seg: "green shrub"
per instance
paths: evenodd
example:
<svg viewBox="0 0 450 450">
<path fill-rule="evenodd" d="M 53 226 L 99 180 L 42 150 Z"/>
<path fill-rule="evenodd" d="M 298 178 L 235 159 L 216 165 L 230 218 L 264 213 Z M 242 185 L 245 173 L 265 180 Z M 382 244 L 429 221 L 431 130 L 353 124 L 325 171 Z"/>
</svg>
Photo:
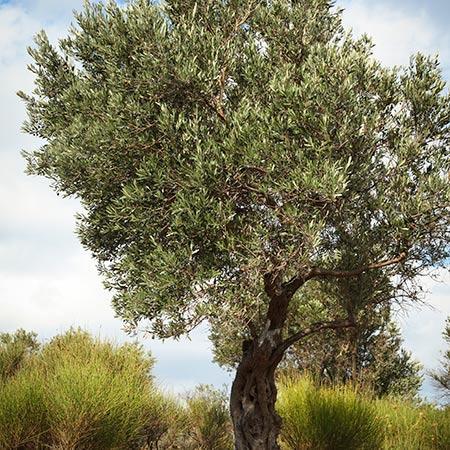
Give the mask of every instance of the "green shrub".
<svg viewBox="0 0 450 450">
<path fill-rule="evenodd" d="M 279 398 L 277 404 L 277 408 L 283 419 L 283 425 L 281 439 L 284 448 L 292 450 L 340 450 L 367 449 L 373 450 L 382 448 L 382 436 L 379 423 L 375 418 L 375 410 L 371 402 L 360 397 L 356 391 L 349 387 L 329 388 L 316 388 L 311 380 L 307 377 L 297 380 L 283 380 L 280 384 Z"/>
<path fill-rule="evenodd" d="M 30 356 L 39 349 L 39 345 L 36 339 L 36 334 L 27 332 L 21 329 L 12 334 L 8 333 L 0 333 L 0 380 L 13 376 L 17 373 Z"/>
<path fill-rule="evenodd" d="M 450 450 L 450 407 L 444 410 L 440 410 L 436 408 L 429 408 L 428 413 L 424 422 L 424 427 L 425 431 L 424 434 L 429 447 L 423 447 L 435 450 Z"/>
<path fill-rule="evenodd" d="M 42 377 L 37 375 L 35 371 L 31 370 L 23 370 L 14 377 L 0 383 L 0 448 L 5 450 L 23 448 L 39 448 L 38 443 L 48 439 L 48 433 L 49 429 L 45 410 L 43 406 L 45 395 L 43 381 Z"/>
<path fill-rule="evenodd" d="M 86 332 L 72 330 L 53 339 L 47 345 L 39 346 L 34 335 L 20 331 L 16 334 L 0 335 L 0 397 L 0 450 L 42 450 L 46 448 L 61 450 L 151 449 L 158 445 L 159 450 L 229 450 L 233 448 L 232 430 L 226 394 L 207 386 L 201 386 L 185 398 L 183 405 L 157 389 L 151 376 L 154 361 L 140 346 L 129 344 L 120 346 L 93 338 Z M 394 398 L 375 399 L 368 393 L 359 392 L 349 387 L 317 387 L 308 376 L 297 379 L 285 376 L 279 383 L 278 410 L 283 419 L 281 445 L 284 450 L 377 450 L 450 450 L 450 408 L 443 409 Z"/>
<path fill-rule="evenodd" d="M 226 394 L 205 385 L 196 388 L 194 392 L 187 397 L 186 406 L 186 416 L 185 420 L 187 438 L 186 445 L 189 445 L 189 449 L 196 450 L 228 450 L 233 448 L 233 444 L 232 429 Z"/>
<path fill-rule="evenodd" d="M 70 330 L 67 334 L 56 337 L 31 358 L 28 364 L 22 367 L 15 375 L 3 381 L 0 396 L 0 440 L 0 448 L 10 449 L 17 448 L 38 449 L 48 447 L 61 450 L 82 449 L 121 449 L 138 448 L 142 445 L 157 442 L 169 427 L 171 416 L 178 407 L 175 402 L 157 390 L 150 375 L 154 360 L 142 351 L 141 347 L 129 344 L 118 346 L 92 338 L 87 332 Z"/>
<path fill-rule="evenodd" d="M 446 450 L 450 449 L 450 409 L 441 410 L 431 405 L 420 405 L 399 399 L 391 398 L 377 400 L 375 404 L 377 411 L 377 418 L 382 424 L 382 426 L 385 431 L 384 436 L 385 440 L 384 445 L 384 449 L 389 450 Z"/>
</svg>

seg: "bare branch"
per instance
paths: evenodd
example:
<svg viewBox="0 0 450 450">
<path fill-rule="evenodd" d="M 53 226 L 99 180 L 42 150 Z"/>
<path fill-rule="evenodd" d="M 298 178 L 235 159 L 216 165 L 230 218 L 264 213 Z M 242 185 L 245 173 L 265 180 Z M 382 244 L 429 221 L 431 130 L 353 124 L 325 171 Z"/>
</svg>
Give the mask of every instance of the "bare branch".
<svg viewBox="0 0 450 450">
<path fill-rule="evenodd" d="M 284 353 L 290 346 L 299 341 L 311 335 L 327 329 L 331 329 L 335 330 L 337 329 L 355 327 L 355 321 L 348 318 L 347 319 L 331 321 L 329 322 L 319 322 L 315 323 L 301 331 L 291 336 L 282 342 L 280 346 L 277 348 L 277 352 L 281 352 Z"/>
<path fill-rule="evenodd" d="M 397 257 L 370 264 L 351 270 L 331 270 L 314 267 L 309 270 L 310 271 L 303 275 L 298 275 L 286 283 L 284 284 L 284 288 L 293 295 L 293 293 L 307 281 L 314 278 L 351 278 L 362 274 L 371 270 L 379 269 L 403 262 L 406 259 L 407 253 L 402 251 Z"/>
</svg>

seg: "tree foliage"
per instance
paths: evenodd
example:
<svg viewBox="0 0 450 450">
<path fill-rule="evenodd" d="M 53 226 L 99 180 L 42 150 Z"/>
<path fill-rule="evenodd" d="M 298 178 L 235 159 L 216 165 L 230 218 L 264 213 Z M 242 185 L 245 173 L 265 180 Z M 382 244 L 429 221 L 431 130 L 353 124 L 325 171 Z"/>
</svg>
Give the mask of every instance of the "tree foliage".
<svg viewBox="0 0 450 450">
<path fill-rule="evenodd" d="M 443 353 L 442 366 L 440 370 L 435 371 L 431 373 L 432 379 L 434 380 L 435 384 L 442 392 L 444 396 L 450 399 L 450 348 Z M 446 326 L 442 334 L 444 339 L 446 343 L 450 346 L 450 316 L 446 322 Z"/>
<path fill-rule="evenodd" d="M 42 148 L 26 153 L 30 172 L 48 177 L 58 192 L 81 199 L 84 209 L 78 220 L 78 232 L 84 245 L 93 252 L 114 295 L 115 311 L 133 327 L 148 318 L 147 328 L 159 336 L 180 335 L 205 319 L 262 328 L 269 301 L 265 280 L 276 290 L 299 287 L 299 280 L 342 278 L 343 272 L 383 268 L 387 278 L 395 274 L 405 285 L 427 269 L 441 265 L 448 254 L 450 104 L 437 60 L 417 54 L 406 68 L 386 69 L 373 59 L 369 38 L 356 39 L 342 30 L 340 14 L 328 0 L 287 1 L 217 1 L 169 0 L 163 4 L 137 0 L 122 8 L 113 2 L 105 4 L 87 3 L 68 35 L 54 48 L 42 31 L 30 52 L 37 86 L 31 95 L 20 93 L 29 108 L 25 131 L 46 140 Z"/>
<path fill-rule="evenodd" d="M 30 356 L 38 351 L 40 347 L 36 334 L 32 332 L 28 332 L 22 329 L 18 329 L 15 333 L 0 333 L 0 382 L 16 374 L 28 360 Z"/>
</svg>

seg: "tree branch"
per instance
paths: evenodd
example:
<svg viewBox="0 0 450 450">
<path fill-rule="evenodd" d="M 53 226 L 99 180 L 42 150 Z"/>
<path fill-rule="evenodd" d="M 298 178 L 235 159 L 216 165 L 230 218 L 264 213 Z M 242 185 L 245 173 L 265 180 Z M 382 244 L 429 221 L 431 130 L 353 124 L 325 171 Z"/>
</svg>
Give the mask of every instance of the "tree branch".
<svg viewBox="0 0 450 450">
<path fill-rule="evenodd" d="M 297 275 L 283 285 L 286 290 L 292 294 L 307 281 L 314 278 L 347 278 L 354 277 L 371 270 L 379 269 L 402 262 L 406 259 L 407 253 L 402 251 L 397 257 L 373 263 L 351 270 L 331 270 L 314 267 L 309 270 L 305 275 Z"/>
<path fill-rule="evenodd" d="M 337 329 L 353 327 L 355 326 L 355 321 L 348 318 L 343 320 L 338 320 L 327 322 L 318 322 L 313 324 L 309 327 L 291 336 L 282 342 L 280 346 L 277 348 L 277 352 L 281 352 L 283 353 L 292 345 L 302 339 L 311 335 L 319 332 L 323 330 L 330 329 L 336 330 Z"/>
<path fill-rule="evenodd" d="M 331 270 L 316 268 L 312 268 L 307 276 L 307 279 L 316 278 L 326 278 L 330 277 L 339 278 L 348 278 L 356 276 L 361 274 L 370 270 L 379 269 L 392 265 L 397 264 L 405 260 L 407 255 L 406 252 L 401 252 L 400 255 L 395 258 L 384 260 L 374 263 L 363 266 L 353 270 L 348 271 L 336 270 Z"/>
<path fill-rule="evenodd" d="M 215 96 L 213 98 L 209 106 L 214 110 L 221 121 L 225 123 L 227 122 L 223 104 L 225 93 L 226 84 L 228 77 L 228 73 L 229 69 L 227 61 L 227 53 L 230 43 L 236 35 L 241 27 L 250 17 L 254 11 L 257 5 L 257 2 L 252 2 L 243 16 L 236 21 L 232 30 L 223 43 L 224 63 L 217 78 L 219 87 L 219 93 Z"/>
</svg>

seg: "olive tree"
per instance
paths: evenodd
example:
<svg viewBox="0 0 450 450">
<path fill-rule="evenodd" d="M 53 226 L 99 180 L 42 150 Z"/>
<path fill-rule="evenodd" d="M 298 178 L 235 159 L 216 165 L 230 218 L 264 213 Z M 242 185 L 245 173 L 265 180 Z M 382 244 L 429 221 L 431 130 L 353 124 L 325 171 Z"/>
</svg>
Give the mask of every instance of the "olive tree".
<svg viewBox="0 0 450 450">
<path fill-rule="evenodd" d="M 323 322 L 335 317 L 343 317 L 351 319 L 353 326 L 346 329 L 332 329 L 324 330 L 294 344 L 288 349 L 281 364 L 282 372 L 287 373 L 305 372 L 319 382 L 333 384 L 350 383 L 369 390 L 379 396 L 393 395 L 411 398 L 417 396 L 422 380 L 420 373 L 422 367 L 402 346 L 403 341 L 398 327 L 393 320 L 393 308 L 403 309 L 422 298 L 419 286 L 409 286 L 397 285 L 380 273 L 372 271 L 358 276 L 331 282 L 311 281 L 301 289 L 291 302 L 286 324 L 286 333 L 293 334 L 313 323 Z M 230 324 L 216 320 L 211 322 L 210 338 L 214 345 L 214 360 L 229 371 L 237 367 L 242 356 L 241 345 L 243 340 L 251 339 L 250 333 L 237 324 L 232 331 Z"/>
<path fill-rule="evenodd" d="M 240 326 L 248 331 L 232 388 L 230 406 L 234 427 L 236 449 L 276 449 L 281 422 L 275 411 L 276 391 L 274 373 L 289 346 L 318 330 L 353 326 L 351 317 L 333 317 L 289 334 L 286 324 L 293 298 L 312 281 L 331 283 L 376 270 L 407 285 L 429 269 L 442 265 L 449 253 L 449 140 L 450 104 L 436 59 L 417 55 L 406 68 L 387 69 L 373 59 L 369 38 L 356 39 L 342 29 L 341 14 L 329 0 L 205 0 L 168 0 L 163 3 L 137 0 L 126 5 L 87 3 L 67 35 L 55 48 L 41 31 L 31 52 L 36 80 L 33 94 L 20 93 L 29 108 L 25 131 L 45 140 L 41 148 L 27 152 L 30 173 L 47 176 L 58 193 L 79 198 L 84 208 L 78 219 L 78 234 L 97 260 L 107 286 L 112 290 L 115 310 L 132 329 L 141 324 L 158 337 L 181 336 L 206 319 Z"/>
</svg>

